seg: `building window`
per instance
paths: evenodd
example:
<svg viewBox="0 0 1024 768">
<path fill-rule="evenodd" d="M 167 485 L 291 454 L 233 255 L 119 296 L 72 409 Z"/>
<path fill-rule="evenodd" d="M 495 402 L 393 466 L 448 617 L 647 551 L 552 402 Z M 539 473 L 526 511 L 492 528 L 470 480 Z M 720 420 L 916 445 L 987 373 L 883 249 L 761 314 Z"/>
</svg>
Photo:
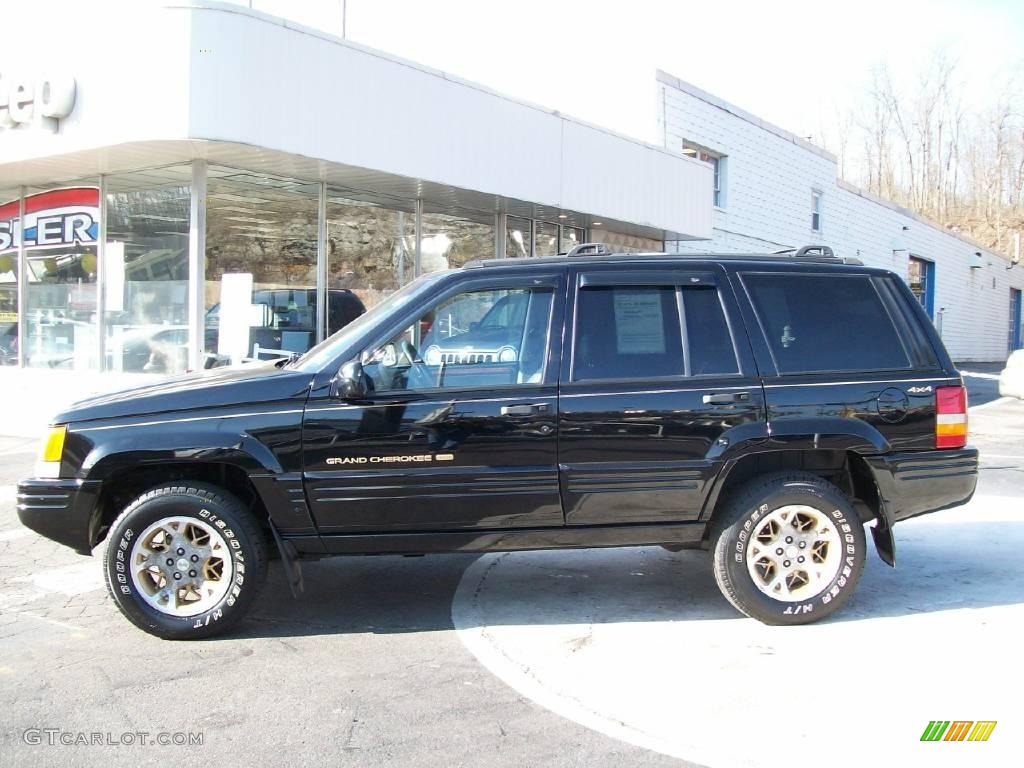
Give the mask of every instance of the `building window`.
<svg viewBox="0 0 1024 768">
<path fill-rule="evenodd" d="M 29 188 L 25 200 L 26 220 L 20 226 L 25 238 L 26 284 L 24 288 L 24 358 L 27 366 L 81 370 L 96 370 L 100 369 L 97 312 L 98 239 L 100 208 L 97 180 L 89 179 L 82 182 L 73 182 L 53 188 Z"/>
<path fill-rule="evenodd" d="M 930 317 L 934 319 L 934 263 L 916 256 L 910 256 L 908 268 L 908 282 L 911 289 Z"/>
<path fill-rule="evenodd" d="M 430 211 L 431 206 L 427 203 L 422 219 L 422 233 L 420 274 L 461 267 L 471 260 L 488 258 L 494 255 L 495 231 L 493 214 L 465 210 L 459 211 L 460 215 Z"/>
<path fill-rule="evenodd" d="M 316 343 L 317 323 L 317 240 L 319 184 L 224 167 L 210 166 L 207 196 L 207 216 L 204 350 L 224 360 L 260 359 L 306 351 Z"/>
<path fill-rule="evenodd" d="M 415 276 L 415 202 L 372 195 L 352 190 L 329 187 L 326 207 L 328 268 L 327 283 L 327 335 L 333 334 L 361 313 L 362 308 L 369 309 L 378 304 Z"/>
<path fill-rule="evenodd" d="M 822 200 L 823 194 L 815 189 L 812 193 L 812 206 L 811 229 L 815 232 L 822 232 Z"/>
<path fill-rule="evenodd" d="M 0 190 L 0 365 L 15 365 L 18 360 L 18 256 L 18 241 L 15 236 L 15 225 L 20 209 L 19 190 Z"/>
<path fill-rule="evenodd" d="M 506 223 L 506 239 L 505 256 L 512 258 L 524 258 L 531 256 L 532 242 L 532 220 L 508 216 Z"/>
<path fill-rule="evenodd" d="M 191 195 L 191 165 L 183 165 L 111 176 L 107 180 L 107 240 L 104 255 L 105 369 L 117 371 L 175 374 L 186 371 L 188 359 L 188 317 L 187 313 L 188 253 Z"/>
<path fill-rule="evenodd" d="M 566 225 L 562 225 L 561 230 L 561 237 L 559 249 L 559 253 L 567 253 L 574 247 L 581 244 L 585 241 L 585 235 L 583 229 Z"/>
<path fill-rule="evenodd" d="M 725 208 L 724 180 L 726 163 L 726 156 L 684 141 L 683 146 L 683 154 L 711 164 L 713 171 L 713 203 L 716 208 Z"/>
<path fill-rule="evenodd" d="M 536 221 L 534 226 L 535 238 L 534 255 L 537 257 L 543 257 L 556 256 L 559 252 L 559 240 L 560 228 L 557 224 L 539 221 Z"/>
</svg>

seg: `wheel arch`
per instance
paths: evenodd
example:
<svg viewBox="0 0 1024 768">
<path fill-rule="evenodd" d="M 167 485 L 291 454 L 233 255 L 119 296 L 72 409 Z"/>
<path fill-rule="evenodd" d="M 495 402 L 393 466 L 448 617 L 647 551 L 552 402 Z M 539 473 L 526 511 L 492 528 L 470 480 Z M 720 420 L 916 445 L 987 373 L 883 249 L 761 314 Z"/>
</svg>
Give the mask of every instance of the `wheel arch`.
<svg viewBox="0 0 1024 768">
<path fill-rule="evenodd" d="M 890 566 L 895 566 L 895 544 L 892 533 L 892 521 L 876 484 L 873 472 L 860 451 L 847 448 L 820 448 L 791 447 L 744 453 L 726 461 L 705 504 L 701 519 L 707 522 L 704 541 L 705 548 L 710 545 L 709 538 L 716 522 L 716 514 L 722 510 L 731 494 L 749 480 L 761 475 L 785 471 L 800 471 L 816 475 L 838 487 L 854 507 L 863 523 L 876 521 L 871 531 L 880 558 Z"/>
<path fill-rule="evenodd" d="M 172 482 L 197 482 L 210 483 L 239 498 L 265 533 L 270 536 L 268 509 L 245 467 L 237 463 L 226 461 L 181 460 L 170 462 L 151 462 L 132 465 L 122 464 L 112 468 L 105 474 L 89 524 L 90 545 L 94 546 L 105 538 L 111 525 L 120 513 L 130 502 L 150 489 Z"/>
</svg>

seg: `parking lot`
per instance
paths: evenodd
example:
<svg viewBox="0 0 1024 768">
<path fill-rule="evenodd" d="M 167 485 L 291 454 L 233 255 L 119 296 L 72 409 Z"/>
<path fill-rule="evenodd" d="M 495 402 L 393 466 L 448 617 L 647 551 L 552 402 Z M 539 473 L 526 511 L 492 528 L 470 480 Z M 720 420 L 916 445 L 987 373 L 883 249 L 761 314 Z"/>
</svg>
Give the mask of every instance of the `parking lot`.
<svg viewBox="0 0 1024 768">
<path fill-rule="evenodd" d="M 276 562 L 255 614 L 227 638 L 191 643 L 162 642 L 133 628 L 116 612 L 102 585 L 99 558 L 83 558 L 18 526 L 13 484 L 31 471 L 37 444 L 24 436 L 0 440 L 0 764 L 160 763 L 202 759 L 259 765 L 319 761 L 355 765 L 667 765 L 758 766 L 865 765 L 883 755 L 885 764 L 1017 765 L 1024 740 L 1019 699 L 1024 679 L 1018 632 L 1024 624 L 1024 544 L 1024 402 L 996 399 L 989 369 L 967 380 L 972 389 L 971 439 L 983 452 L 978 496 L 969 505 L 901 524 L 897 529 L 897 570 L 888 569 L 872 553 L 858 591 L 836 619 L 807 627 L 771 628 L 740 617 L 718 593 L 706 554 L 649 548 L 408 558 L 350 558 L 305 564 L 305 597 L 293 601 Z M 927 723 L 936 719 L 997 720 L 998 726 L 987 743 L 929 744 L 918 741 Z M 46 730 L 103 735 L 100 744 L 48 745 Z M 202 746 L 142 745 L 160 734 L 201 734 Z"/>
</svg>

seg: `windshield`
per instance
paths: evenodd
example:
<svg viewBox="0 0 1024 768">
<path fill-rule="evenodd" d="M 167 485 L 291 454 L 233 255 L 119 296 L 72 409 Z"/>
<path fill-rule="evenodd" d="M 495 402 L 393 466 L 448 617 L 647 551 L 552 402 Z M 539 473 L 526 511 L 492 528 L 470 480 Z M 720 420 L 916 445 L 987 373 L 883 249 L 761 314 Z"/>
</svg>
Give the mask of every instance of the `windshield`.
<svg viewBox="0 0 1024 768">
<path fill-rule="evenodd" d="M 398 290 L 381 303 L 377 305 L 311 349 L 289 366 L 306 371 L 319 370 L 336 358 L 365 331 L 386 316 L 399 311 L 414 301 L 434 284 L 446 272 L 435 272 L 420 277 Z"/>
</svg>

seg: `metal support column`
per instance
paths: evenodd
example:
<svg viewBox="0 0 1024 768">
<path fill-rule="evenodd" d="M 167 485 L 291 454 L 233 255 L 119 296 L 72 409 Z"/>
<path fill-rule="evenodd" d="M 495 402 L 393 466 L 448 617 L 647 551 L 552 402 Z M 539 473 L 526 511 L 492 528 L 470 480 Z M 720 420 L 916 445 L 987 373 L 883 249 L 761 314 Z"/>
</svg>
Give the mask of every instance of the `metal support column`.
<svg viewBox="0 0 1024 768">
<path fill-rule="evenodd" d="M 19 190 L 19 215 L 17 233 L 18 238 L 17 263 L 16 267 L 18 312 L 19 318 L 17 334 L 17 342 L 18 346 L 17 357 L 19 368 L 26 365 L 27 315 L 26 307 L 27 291 L 27 278 L 28 272 L 25 247 L 24 226 L 26 211 L 25 196 L 26 190 L 23 185 Z"/>
<path fill-rule="evenodd" d="M 330 331 L 328 327 L 328 309 L 329 305 L 328 296 L 328 238 L 327 215 L 327 182 L 321 182 L 319 186 L 319 194 L 317 240 L 317 254 L 316 273 L 317 277 L 316 312 L 316 339 L 317 343 L 326 338 Z"/>
<path fill-rule="evenodd" d="M 498 213 L 495 217 L 495 258 L 506 258 L 507 219 L 508 217 L 506 213 Z"/>
<path fill-rule="evenodd" d="M 422 273 L 421 257 L 422 251 L 421 247 L 422 243 L 422 228 L 423 200 L 418 198 L 415 205 L 415 240 L 414 269 L 414 276 L 419 277 Z"/>
<path fill-rule="evenodd" d="M 207 161 L 198 159 L 192 161 L 191 199 L 190 206 L 188 270 L 188 368 L 194 370 L 203 368 L 203 353 L 205 345 L 205 270 L 207 191 Z"/>
<path fill-rule="evenodd" d="M 106 253 L 107 231 L 107 179 L 106 175 L 100 175 L 98 183 L 99 191 L 99 226 L 97 244 L 96 309 L 97 321 L 95 325 L 97 336 L 95 348 L 97 352 L 97 369 L 101 371 L 106 369 L 105 347 L 106 343 L 106 325 L 105 310 L 107 302 L 106 297 Z"/>
</svg>

